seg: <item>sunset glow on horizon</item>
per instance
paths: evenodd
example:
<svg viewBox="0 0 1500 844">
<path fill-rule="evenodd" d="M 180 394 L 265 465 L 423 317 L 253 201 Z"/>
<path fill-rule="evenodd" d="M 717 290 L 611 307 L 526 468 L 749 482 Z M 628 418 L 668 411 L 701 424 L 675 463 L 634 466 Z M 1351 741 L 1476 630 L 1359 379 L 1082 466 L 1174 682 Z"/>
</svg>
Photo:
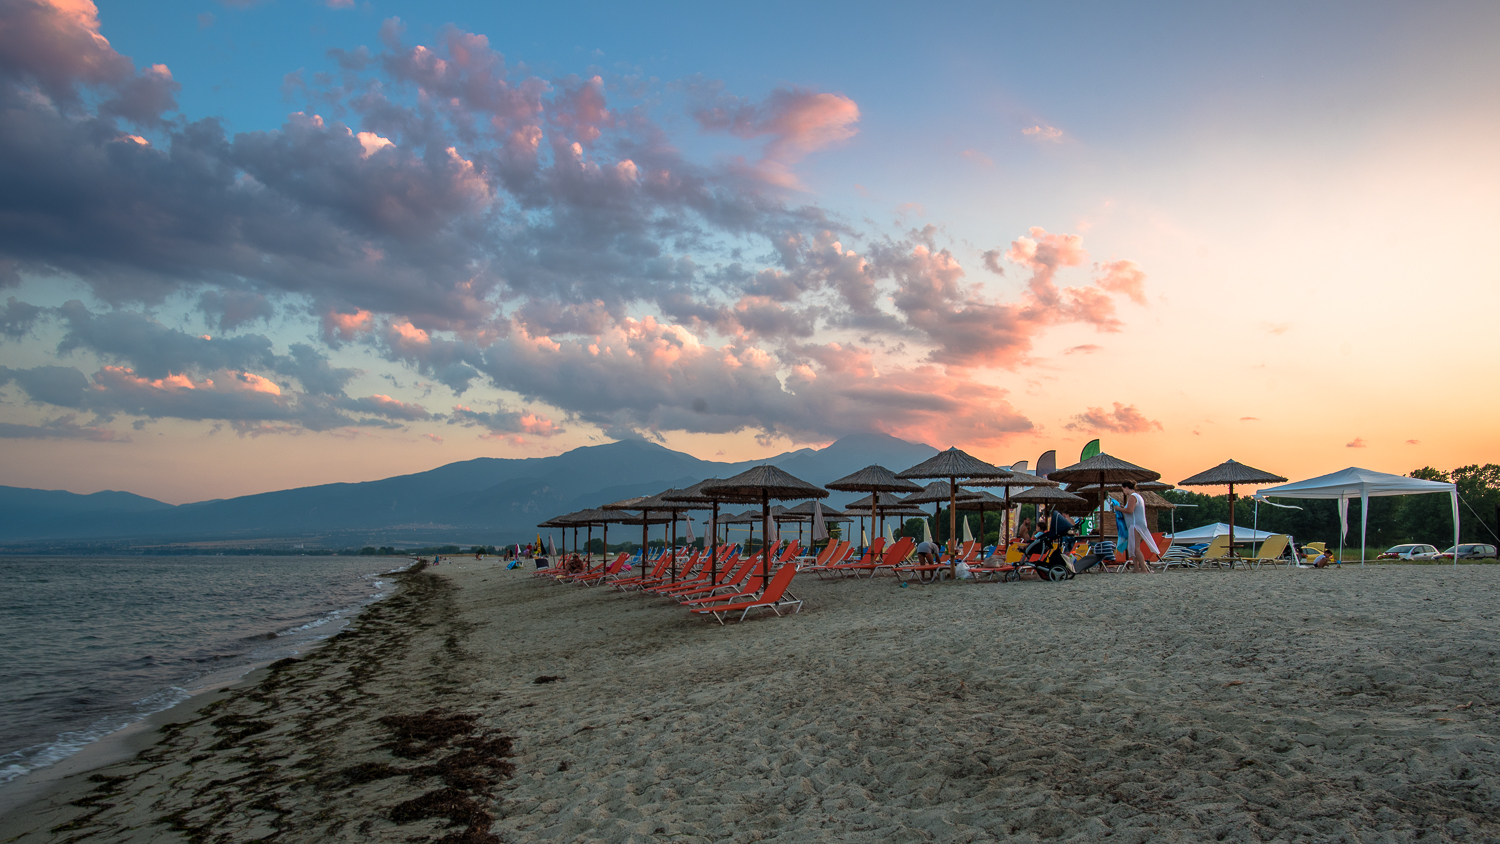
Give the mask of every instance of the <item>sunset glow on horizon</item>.
<svg viewBox="0 0 1500 844">
<path fill-rule="evenodd" d="M 1500 270 L 1488 251 L 1500 230 L 1500 5 L 1195 6 L 942 7 L 919 25 L 896 5 L 762 6 L 754 14 L 666 4 L 631 15 L 612 5 L 510 11 L 481 3 L 172 2 L 159 4 L 15 0 L 0 6 L 0 484 L 82 492 L 119 488 L 174 503 L 416 472 L 472 457 L 534 457 L 635 436 L 711 460 L 747 460 L 873 430 L 1009 465 L 1055 448 L 1066 466 L 1088 440 L 1173 482 L 1230 458 L 1298 480 L 1355 465 L 1390 472 L 1496 461 L 1493 324 L 1500 311 Z"/>
</svg>

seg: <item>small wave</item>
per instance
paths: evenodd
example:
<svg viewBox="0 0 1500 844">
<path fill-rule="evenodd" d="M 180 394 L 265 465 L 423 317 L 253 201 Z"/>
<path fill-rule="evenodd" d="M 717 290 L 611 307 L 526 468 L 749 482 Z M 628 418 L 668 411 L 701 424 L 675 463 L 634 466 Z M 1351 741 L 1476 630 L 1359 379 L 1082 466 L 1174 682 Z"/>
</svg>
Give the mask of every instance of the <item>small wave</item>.
<svg viewBox="0 0 1500 844">
<path fill-rule="evenodd" d="M 62 732 L 52 743 L 36 745 L 0 756 L 0 785 L 32 771 L 52 765 L 69 757 L 102 738 L 151 715 L 167 710 L 191 697 L 191 693 L 182 687 L 172 686 L 153 693 L 134 702 L 129 712 L 102 717 L 85 729 Z"/>
</svg>

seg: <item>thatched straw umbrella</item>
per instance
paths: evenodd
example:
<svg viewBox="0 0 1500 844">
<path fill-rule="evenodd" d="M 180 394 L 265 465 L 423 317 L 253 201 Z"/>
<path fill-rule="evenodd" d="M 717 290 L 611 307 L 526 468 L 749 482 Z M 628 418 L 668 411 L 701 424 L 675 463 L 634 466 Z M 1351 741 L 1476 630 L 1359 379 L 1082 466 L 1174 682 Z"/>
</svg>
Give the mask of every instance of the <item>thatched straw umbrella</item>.
<svg viewBox="0 0 1500 844">
<path fill-rule="evenodd" d="M 1005 479 L 1013 476 L 1010 471 L 980 460 L 954 447 L 947 450 L 917 465 L 897 474 L 898 478 L 908 479 L 947 478 L 950 486 L 950 556 L 955 552 L 957 539 L 956 490 L 959 478 L 987 480 Z"/>
<path fill-rule="evenodd" d="M 1084 513 L 1093 506 L 1087 499 L 1055 487 L 1034 487 L 1008 497 L 1012 503 L 1027 503 L 1042 507 L 1049 507 L 1063 510 L 1065 512 L 1072 512 L 1081 508 Z"/>
<path fill-rule="evenodd" d="M 645 564 L 649 550 L 649 526 L 653 524 L 665 524 L 673 519 L 675 515 L 670 516 L 644 509 L 643 505 L 649 504 L 654 496 L 639 496 L 603 505 L 600 509 L 621 514 L 612 520 L 624 524 L 640 524 L 642 528 L 642 574 L 645 574 Z M 640 510 L 639 515 L 626 515 L 625 511 Z"/>
<path fill-rule="evenodd" d="M 570 519 L 577 513 L 571 513 L 554 517 L 538 524 L 537 527 L 542 528 L 559 528 L 563 529 L 564 545 L 562 552 L 565 557 L 567 552 L 566 546 L 567 532 L 568 527 L 574 528 L 574 549 L 576 552 L 576 539 L 577 525 Z"/>
<path fill-rule="evenodd" d="M 870 528 L 872 535 L 878 535 L 879 529 L 876 523 L 877 517 L 882 528 L 884 519 L 887 515 L 925 515 L 920 506 L 909 504 L 901 497 L 888 492 L 878 492 L 856 500 L 848 505 L 849 513 L 860 513 L 861 527 L 863 531 L 863 511 L 869 509 L 871 519 Z"/>
<path fill-rule="evenodd" d="M 858 492 L 871 492 L 867 506 L 871 507 L 871 530 L 874 531 L 878 514 L 876 506 L 879 502 L 876 494 L 919 492 L 922 488 L 917 484 L 897 477 L 895 473 L 879 465 L 870 465 L 852 474 L 827 484 L 827 488 L 832 490 Z M 851 511 L 859 506 L 858 502 L 848 506 Z"/>
<path fill-rule="evenodd" d="M 788 509 L 787 514 L 797 516 L 801 521 L 809 523 L 816 527 L 816 514 L 820 512 L 826 526 L 827 522 L 849 522 L 853 519 L 846 513 L 838 510 L 816 500 L 809 500 Z M 811 547 L 815 547 L 818 538 L 815 534 L 811 539 Z M 799 540 L 801 533 L 801 528 L 799 524 Z"/>
<path fill-rule="evenodd" d="M 1098 505 L 1100 512 L 1100 535 L 1103 536 L 1105 485 L 1125 481 L 1154 481 L 1160 478 L 1160 474 L 1104 453 L 1100 453 L 1074 465 L 1048 473 L 1049 479 L 1074 484 L 1098 483 Z"/>
<path fill-rule="evenodd" d="M 1229 518 L 1229 557 L 1235 556 L 1234 547 L 1234 503 L 1237 497 L 1234 492 L 1234 485 L 1255 484 L 1284 483 L 1288 480 L 1283 477 L 1239 463 L 1231 459 L 1219 465 L 1179 482 L 1183 486 L 1228 486 Z"/>
<path fill-rule="evenodd" d="M 761 501 L 763 537 L 769 537 L 770 500 L 795 500 L 827 497 L 829 493 L 824 489 L 797 478 L 774 466 L 764 465 L 753 468 L 728 479 L 705 483 L 703 490 L 706 495 L 718 493 L 745 498 L 758 496 Z M 768 541 L 763 541 L 763 583 L 769 583 L 771 575 L 770 566 L 770 546 Z"/>
<path fill-rule="evenodd" d="M 978 491 L 973 493 L 974 497 L 959 500 L 960 509 L 966 511 L 977 511 L 979 515 L 979 543 L 983 545 L 985 529 L 984 524 L 984 513 L 989 512 L 1004 512 L 1010 510 L 1012 506 L 1007 498 L 1001 498 L 986 491 Z M 1006 540 L 1004 544 L 997 547 L 1004 548 L 1008 546 L 1009 527 L 1009 520 L 1004 518 Z"/>
<path fill-rule="evenodd" d="M 618 522 L 617 514 L 608 512 L 596 508 L 592 508 L 554 518 L 552 521 L 559 524 L 569 524 L 575 527 L 584 526 L 587 530 L 587 542 L 591 547 L 592 529 L 593 525 L 601 525 L 603 529 L 605 552 L 606 558 L 608 553 L 607 538 L 607 525 L 611 522 Z M 592 556 L 590 547 L 587 560 L 591 563 Z"/>
<path fill-rule="evenodd" d="M 704 486 L 718 479 L 707 479 L 684 489 L 661 494 L 663 499 L 701 504 L 711 509 L 712 513 L 709 525 L 710 541 L 710 583 L 717 583 L 717 566 L 719 511 L 719 504 L 744 500 L 722 494 L 708 495 L 704 492 Z"/>
<path fill-rule="evenodd" d="M 676 527 L 678 518 L 681 512 L 708 508 L 709 504 L 679 499 L 671 496 L 683 494 L 683 490 L 673 488 L 652 496 L 638 503 L 639 506 L 652 511 L 671 512 L 671 534 L 670 545 L 671 551 L 670 580 L 675 583 L 677 575 L 676 544 Z"/>
<path fill-rule="evenodd" d="M 1004 479 L 973 479 L 965 482 L 967 486 L 1004 487 L 1005 493 L 1004 500 L 1007 504 L 1011 502 L 1011 488 L 1055 487 L 1059 485 L 1057 481 L 1031 474 L 1021 469 L 1011 468 L 1012 476 Z M 1010 520 L 1008 516 L 1003 520 L 1004 534 L 1001 547 L 1008 547 L 1010 540 Z M 1004 511 L 1010 510 L 1007 506 Z"/>
<path fill-rule="evenodd" d="M 904 503 L 913 505 L 931 503 L 935 504 L 933 516 L 933 528 L 937 529 L 937 520 L 940 514 L 941 503 L 956 501 L 962 502 L 971 499 L 979 499 L 979 493 L 966 490 L 955 490 L 948 481 L 933 481 L 925 486 L 921 491 L 905 498 Z"/>
</svg>

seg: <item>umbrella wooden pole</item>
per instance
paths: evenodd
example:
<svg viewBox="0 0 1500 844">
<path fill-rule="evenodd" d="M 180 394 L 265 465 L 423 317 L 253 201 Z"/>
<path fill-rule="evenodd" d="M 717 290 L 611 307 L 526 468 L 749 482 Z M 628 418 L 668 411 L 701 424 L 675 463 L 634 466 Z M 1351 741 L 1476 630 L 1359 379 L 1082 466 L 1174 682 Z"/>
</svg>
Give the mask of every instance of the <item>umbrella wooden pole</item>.
<svg viewBox="0 0 1500 844">
<path fill-rule="evenodd" d="M 676 583 L 677 577 L 677 562 L 676 553 L 678 512 L 674 510 L 671 527 L 671 564 L 672 582 Z"/>
<path fill-rule="evenodd" d="M 592 556 L 592 522 L 586 526 L 586 537 L 587 545 L 586 549 L 588 562 L 591 566 Z"/>
<path fill-rule="evenodd" d="M 602 524 L 602 532 L 604 549 L 603 550 L 602 559 L 607 563 L 608 557 L 607 528 L 608 523 L 607 521 Z"/>
<path fill-rule="evenodd" d="M 642 525 L 643 533 L 640 574 L 644 576 L 646 572 L 646 561 L 648 550 L 649 511 L 643 511 L 643 521 Z"/>
<path fill-rule="evenodd" d="M 1005 488 L 1005 509 L 1002 516 L 1004 528 L 1004 543 L 1002 547 L 1008 550 L 1010 539 L 1010 527 L 1011 519 L 1009 518 L 1010 504 L 1010 487 L 1008 484 Z"/>
<path fill-rule="evenodd" d="M 956 527 L 957 523 L 956 512 L 956 477 L 950 477 L 950 527 L 949 548 L 950 560 L 955 555 L 957 546 L 957 536 Z"/>
<path fill-rule="evenodd" d="M 1234 484 L 1230 482 L 1228 495 L 1229 509 L 1229 547 L 1228 554 L 1231 558 L 1235 556 L 1234 534 L 1235 518 L 1235 503 Z"/>
<path fill-rule="evenodd" d="M 1100 471 L 1099 478 L 1099 518 L 1098 531 L 1099 539 L 1102 543 L 1104 536 L 1105 500 L 1104 477 L 1104 473 Z M 1117 552 L 1119 537 L 1117 537 Z"/>
<path fill-rule="evenodd" d="M 768 491 L 762 490 L 762 501 L 763 511 L 762 516 L 763 538 L 762 546 L 763 568 L 762 590 L 770 581 L 770 561 L 769 528 L 770 524 L 769 503 L 769 496 Z"/>
<path fill-rule="evenodd" d="M 718 502 L 714 501 L 711 506 L 712 510 L 711 533 L 712 537 L 711 542 L 710 571 L 711 575 L 709 584 L 717 584 L 717 562 L 718 540 Z"/>
</svg>

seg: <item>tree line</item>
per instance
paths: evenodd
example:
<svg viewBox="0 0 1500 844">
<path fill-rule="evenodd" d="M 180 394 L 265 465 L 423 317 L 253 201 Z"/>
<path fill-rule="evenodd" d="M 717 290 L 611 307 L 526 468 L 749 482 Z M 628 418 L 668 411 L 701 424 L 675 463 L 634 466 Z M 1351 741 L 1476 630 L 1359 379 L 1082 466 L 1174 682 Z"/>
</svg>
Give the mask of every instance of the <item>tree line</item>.
<svg viewBox="0 0 1500 844">
<path fill-rule="evenodd" d="M 1452 544 L 1452 508 L 1448 495 L 1423 494 L 1371 498 L 1369 502 L 1368 539 L 1370 547 L 1422 542 L 1445 549 Z M 1461 542 L 1497 543 L 1497 510 L 1500 506 L 1500 464 L 1468 465 L 1447 472 L 1426 466 L 1408 473 L 1409 477 L 1456 484 L 1460 499 Z M 1302 509 L 1287 509 L 1261 503 L 1258 508 L 1259 530 L 1291 534 L 1300 542 L 1324 541 L 1336 545 L 1340 536 L 1337 500 L 1305 499 L 1273 499 L 1280 504 L 1293 505 Z M 1181 506 L 1173 515 L 1178 531 L 1229 520 L 1229 507 L 1225 494 L 1212 495 L 1178 489 L 1161 493 L 1162 497 Z M 1257 524 L 1257 504 L 1251 497 L 1244 497 L 1235 503 L 1235 525 L 1250 527 Z M 1357 498 L 1350 500 L 1348 511 L 1349 541 L 1358 542 L 1362 502 Z M 1164 527 L 1169 517 L 1162 515 Z"/>
</svg>

